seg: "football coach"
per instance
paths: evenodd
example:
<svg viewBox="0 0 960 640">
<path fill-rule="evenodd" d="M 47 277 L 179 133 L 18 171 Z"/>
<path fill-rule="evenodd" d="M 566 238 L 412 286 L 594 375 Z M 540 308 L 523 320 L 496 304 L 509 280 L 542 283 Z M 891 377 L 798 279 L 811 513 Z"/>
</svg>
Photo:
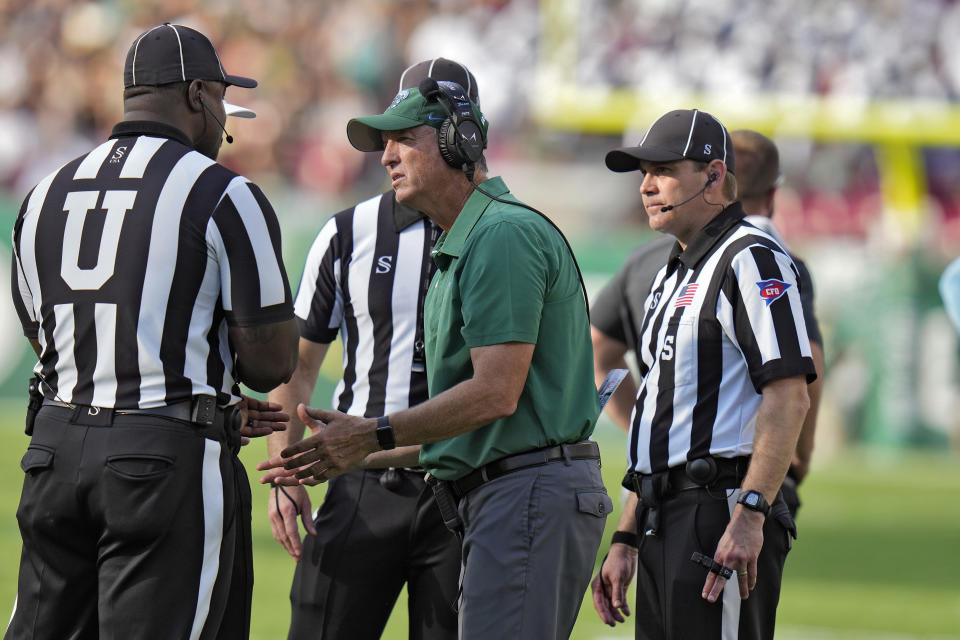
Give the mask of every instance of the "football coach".
<svg viewBox="0 0 960 640">
<path fill-rule="evenodd" d="M 553 639 L 570 636 L 590 575 L 611 501 L 602 485 L 597 444 L 589 440 L 600 409 L 594 378 L 586 301 L 574 256 L 561 233 L 543 216 L 511 195 L 502 179 L 488 176 L 483 150 L 486 145 L 487 121 L 460 85 L 427 79 L 418 88 L 401 91 L 382 115 L 351 119 L 346 130 L 351 143 L 361 151 L 380 151 L 398 201 L 424 212 L 443 229 L 432 254 L 438 270 L 430 285 L 424 311 L 429 399 L 421 405 L 369 420 L 300 406 L 301 417 L 320 431 L 261 467 L 282 465 L 298 470 L 290 481 L 320 482 L 362 464 L 384 464 L 394 446 L 420 444 L 419 463 L 430 472 L 447 525 L 462 535 L 462 591 L 459 606 L 460 638 L 471 640 L 498 638 Z M 418 464 L 415 458 L 390 464 Z"/>
</svg>

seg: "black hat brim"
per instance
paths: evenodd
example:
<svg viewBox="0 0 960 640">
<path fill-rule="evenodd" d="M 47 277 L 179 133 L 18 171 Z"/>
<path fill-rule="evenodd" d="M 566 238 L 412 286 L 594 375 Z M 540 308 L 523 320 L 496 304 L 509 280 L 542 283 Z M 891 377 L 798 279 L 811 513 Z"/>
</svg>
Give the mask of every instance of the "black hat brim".
<svg viewBox="0 0 960 640">
<path fill-rule="evenodd" d="M 234 75 L 225 75 L 224 80 L 225 84 L 245 88 L 254 88 L 258 86 L 257 81 L 253 79 Z"/>
<path fill-rule="evenodd" d="M 627 172 L 639 170 L 641 162 L 667 162 L 685 159 L 682 155 L 671 151 L 661 149 L 638 147 L 626 147 L 613 150 L 607 153 L 605 157 L 605 164 L 612 172 Z"/>
</svg>

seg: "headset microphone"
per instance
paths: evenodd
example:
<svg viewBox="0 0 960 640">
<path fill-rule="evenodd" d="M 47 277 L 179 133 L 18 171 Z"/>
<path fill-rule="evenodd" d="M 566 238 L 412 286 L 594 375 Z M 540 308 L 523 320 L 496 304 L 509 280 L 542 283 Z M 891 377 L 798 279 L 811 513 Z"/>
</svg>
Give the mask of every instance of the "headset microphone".
<svg viewBox="0 0 960 640">
<path fill-rule="evenodd" d="M 202 98 L 202 94 L 198 94 L 198 99 L 202 107 L 207 111 L 222 130 L 225 135 L 226 142 L 229 144 L 233 144 L 233 138 L 226 130 L 224 125 L 207 106 Z"/>
<path fill-rule="evenodd" d="M 707 181 L 703 187 L 696 193 L 692 196 L 674 205 L 668 205 L 660 208 L 660 213 L 668 212 L 693 200 L 702 194 L 709 186 L 711 184 L 717 180 L 719 176 L 715 173 L 711 173 L 709 176 Z"/>
<path fill-rule="evenodd" d="M 438 82 L 433 78 L 427 76 L 418 84 L 418 89 L 423 97 L 428 101 L 437 100 L 445 110 L 449 115 L 449 109 L 446 108 L 439 99 L 440 89 Z"/>
</svg>

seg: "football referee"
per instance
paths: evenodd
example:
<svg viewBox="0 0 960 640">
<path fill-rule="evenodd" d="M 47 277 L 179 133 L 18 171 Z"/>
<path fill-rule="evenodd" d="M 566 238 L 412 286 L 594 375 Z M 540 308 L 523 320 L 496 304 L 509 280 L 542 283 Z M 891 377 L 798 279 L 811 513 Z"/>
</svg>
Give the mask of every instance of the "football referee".
<svg viewBox="0 0 960 640">
<path fill-rule="evenodd" d="M 631 417 L 627 451 L 629 471 L 623 484 L 632 490 L 606 558 L 593 585 L 594 604 L 602 620 L 612 626 L 630 612 L 625 600 L 627 586 L 637 571 L 636 638 L 772 639 L 783 566 L 795 525 L 778 492 L 787 471 L 809 403 L 806 385 L 816 377 L 801 305 L 796 267 L 787 252 L 768 234 L 745 222 L 737 195 L 733 142 L 721 122 L 697 109 L 672 111 L 657 119 L 638 146 L 614 150 L 606 155 L 606 166 L 616 172 L 641 171 L 640 191 L 652 227 L 677 239 L 666 264 L 657 273 L 637 335 L 637 354 L 641 378 Z"/>
<path fill-rule="evenodd" d="M 38 355 L 39 408 L 28 428 L 33 437 L 20 465 L 26 474 L 17 515 L 23 542 L 16 606 L 6 639 L 120 638 L 248 638 L 252 577 L 249 485 L 237 455 L 242 435 L 263 435 L 284 418 L 267 404 L 241 399 L 238 382 L 264 392 L 288 379 L 295 365 L 297 333 L 288 282 L 280 257 L 280 232 L 276 215 L 260 188 L 216 162 L 226 114 L 243 110 L 223 102 L 227 86 L 256 87 L 254 80 L 225 74 L 213 44 L 201 32 L 166 23 L 139 35 L 128 51 L 124 73 L 124 116 L 107 141 L 46 177 L 27 195 L 15 224 L 13 298 L 25 331 Z M 240 404 L 251 404 L 242 427 Z"/>
</svg>

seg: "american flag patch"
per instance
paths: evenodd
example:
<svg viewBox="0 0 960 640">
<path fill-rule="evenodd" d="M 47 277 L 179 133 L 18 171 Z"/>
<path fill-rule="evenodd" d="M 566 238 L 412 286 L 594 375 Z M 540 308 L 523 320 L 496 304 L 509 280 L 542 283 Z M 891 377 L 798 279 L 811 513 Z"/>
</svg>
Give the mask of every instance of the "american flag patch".
<svg viewBox="0 0 960 640">
<path fill-rule="evenodd" d="M 690 306 L 693 302 L 697 290 L 698 284 L 696 283 L 691 283 L 684 286 L 681 290 L 675 303 L 675 307 Z"/>
</svg>

